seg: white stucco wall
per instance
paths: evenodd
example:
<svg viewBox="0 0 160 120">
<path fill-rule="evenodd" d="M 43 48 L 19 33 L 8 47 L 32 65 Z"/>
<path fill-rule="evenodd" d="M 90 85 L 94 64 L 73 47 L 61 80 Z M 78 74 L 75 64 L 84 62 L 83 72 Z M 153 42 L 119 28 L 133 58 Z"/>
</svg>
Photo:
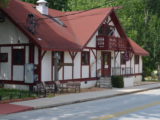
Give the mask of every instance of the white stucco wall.
<svg viewBox="0 0 160 120">
<path fill-rule="evenodd" d="M 2 23 L 0 23 L 0 37 L 1 35 L 0 40 L 0 44 L 13 44 L 24 43 L 28 43 L 29 41 L 27 37 L 9 20 L 10 19 L 6 19 L 6 21 Z"/>
<path fill-rule="evenodd" d="M 124 82 L 124 87 L 130 87 L 134 86 L 135 76 L 131 76 L 129 77 L 125 77 L 123 78 Z"/>
<path fill-rule="evenodd" d="M 72 66 L 64 66 L 64 78 L 65 80 L 70 79 L 72 79 Z M 69 52 L 65 52 L 64 55 L 64 63 L 69 63 L 70 64 L 71 63 L 72 65 L 72 60 L 70 55 Z"/>
<path fill-rule="evenodd" d="M 25 90 L 29 90 L 29 86 L 25 85 L 19 85 L 13 84 L 15 85 L 9 84 L 5 84 L 4 87 L 10 89 L 14 89 Z"/>
<path fill-rule="evenodd" d="M 81 88 L 90 88 L 96 85 L 96 81 L 89 81 L 85 82 L 81 82 Z"/>
<path fill-rule="evenodd" d="M 138 83 L 142 81 L 142 75 L 139 75 L 135 76 L 135 81 L 133 82 Z"/>
<path fill-rule="evenodd" d="M 87 45 L 87 47 L 96 47 L 96 38 L 98 34 L 98 32 L 96 32 L 92 39 L 91 39 Z"/>
<path fill-rule="evenodd" d="M 10 20 L 6 18 L 5 22 L 1 23 L 0 24 L 0 44 L 18 44 L 29 43 L 29 41 L 27 37 L 13 24 Z M 0 47 L 0 53 L 8 53 L 8 62 L 1 62 L 0 65 L 0 79 L 3 80 L 11 80 L 11 70 L 12 54 L 11 47 L 9 46 L 7 47 Z M 22 65 L 13 65 L 13 81 L 23 81 L 24 79 L 24 66 Z M 27 47 L 25 47 L 25 55 L 26 55 L 25 63 L 28 63 L 29 61 L 29 48 Z M 24 47 L 16 46 L 14 46 L 13 49 L 18 49 L 22 48 L 23 49 Z"/>
<path fill-rule="evenodd" d="M 91 69 L 91 77 L 96 77 L 96 60 L 94 54 L 96 55 L 96 50 L 93 50 L 93 52 L 90 51 L 90 69 Z M 94 53 L 93 52 L 94 52 Z"/>
<path fill-rule="evenodd" d="M 8 53 L 8 62 L 4 62 L 0 63 L 0 79 L 7 80 L 11 80 L 11 48 L 9 47 L 2 47 L 4 48 L 0 48 L 0 52 L 3 53 Z"/>
<path fill-rule="evenodd" d="M 42 60 L 42 65 L 41 70 L 42 68 L 41 72 L 42 70 L 42 81 L 51 81 L 51 52 L 49 51 L 48 53 L 47 51 Z"/>
<path fill-rule="evenodd" d="M 80 72 L 81 70 L 81 54 L 82 53 L 78 52 L 75 58 L 74 63 L 74 79 L 79 79 L 81 76 Z"/>
</svg>

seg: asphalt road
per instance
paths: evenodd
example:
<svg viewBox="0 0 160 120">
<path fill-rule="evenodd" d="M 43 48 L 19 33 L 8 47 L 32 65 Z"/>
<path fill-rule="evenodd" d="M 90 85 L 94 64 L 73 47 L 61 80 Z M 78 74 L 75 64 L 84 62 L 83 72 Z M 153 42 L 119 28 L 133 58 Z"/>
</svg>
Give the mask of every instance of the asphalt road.
<svg viewBox="0 0 160 120">
<path fill-rule="evenodd" d="M 155 89 L 157 90 L 152 90 L 144 92 L 142 92 L 134 94 L 127 95 L 115 97 L 107 99 L 104 99 L 93 101 L 88 102 L 69 105 L 58 107 L 46 109 L 32 111 L 14 114 L 9 115 L 5 116 L 0 116 L 0 120 L 160 120 L 160 89 Z"/>
</svg>

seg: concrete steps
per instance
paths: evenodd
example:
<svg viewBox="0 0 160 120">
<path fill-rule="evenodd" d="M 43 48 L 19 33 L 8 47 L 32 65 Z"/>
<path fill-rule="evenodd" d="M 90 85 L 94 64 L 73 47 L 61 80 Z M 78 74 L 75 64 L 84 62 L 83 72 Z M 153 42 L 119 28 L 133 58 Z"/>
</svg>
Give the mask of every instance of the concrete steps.
<svg viewBox="0 0 160 120">
<path fill-rule="evenodd" d="M 97 82 L 97 86 L 101 88 L 112 88 L 111 77 L 101 77 Z"/>
</svg>

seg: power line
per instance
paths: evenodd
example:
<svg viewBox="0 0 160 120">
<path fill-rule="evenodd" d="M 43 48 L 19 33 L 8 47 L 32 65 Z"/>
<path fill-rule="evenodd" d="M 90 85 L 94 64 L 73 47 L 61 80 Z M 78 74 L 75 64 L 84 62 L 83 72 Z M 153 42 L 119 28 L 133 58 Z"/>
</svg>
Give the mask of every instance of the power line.
<svg viewBox="0 0 160 120">
<path fill-rule="evenodd" d="M 107 3 L 112 3 L 116 1 L 112 0 L 108 2 L 105 2 L 105 4 L 101 6 L 97 6 L 93 8 L 86 10 L 81 11 L 74 13 L 64 15 L 58 16 L 52 16 L 52 18 L 60 18 L 68 16 L 71 16 L 79 14 L 86 12 L 87 12 L 94 9 L 101 8 L 102 6 L 106 6 Z M 38 20 L 46 19 L 50 19 L 48 17 L 46 18 L 41 18 Z M 72 11 L 71 10 L 71 12 L 72 12 Z"/>
</svg>

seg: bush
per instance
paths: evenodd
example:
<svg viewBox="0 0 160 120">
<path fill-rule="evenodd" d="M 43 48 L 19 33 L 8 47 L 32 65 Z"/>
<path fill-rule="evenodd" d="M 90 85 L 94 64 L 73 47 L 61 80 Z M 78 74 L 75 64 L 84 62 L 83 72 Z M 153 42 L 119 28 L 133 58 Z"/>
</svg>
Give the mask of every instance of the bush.
<svg viewBox="0 0 160 120">
<path fill-rule="evenodd" d="M 124 88 L 124 85 L 123 76 L 113 76 L 111 77 L 112 83 L 112 87 L 119 88 Z"/>
</svg>

